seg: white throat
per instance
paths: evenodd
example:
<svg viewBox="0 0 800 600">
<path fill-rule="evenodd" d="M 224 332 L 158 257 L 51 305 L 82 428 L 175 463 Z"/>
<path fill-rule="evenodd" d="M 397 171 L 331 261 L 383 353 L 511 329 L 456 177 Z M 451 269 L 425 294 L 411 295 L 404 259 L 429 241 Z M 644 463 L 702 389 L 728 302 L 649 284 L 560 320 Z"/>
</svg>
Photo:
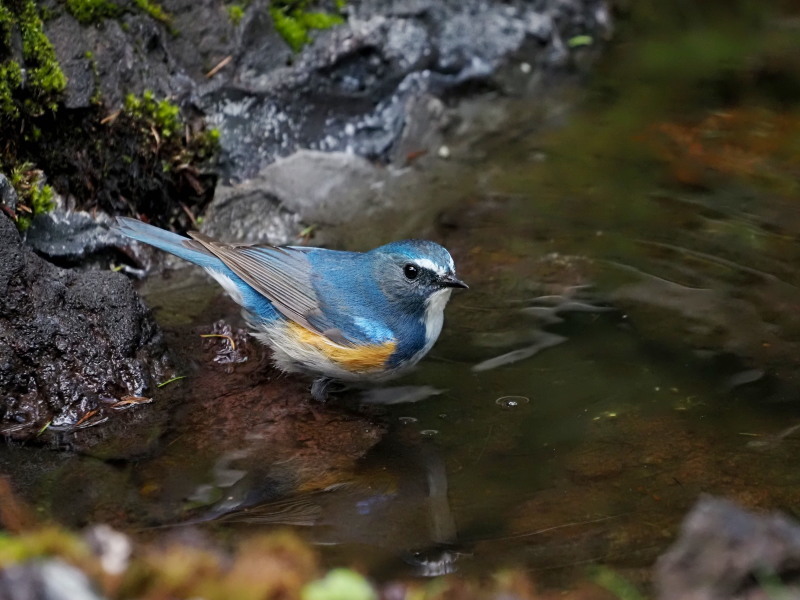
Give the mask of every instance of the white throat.
<svg viewBox="0 0 800 600">
<path fill-rule="evenodd" d="M 427 353 L 436 341 L 441 331 L 443 324 L 445 307 L 450 298 L 452 288 L 446 288 L 435 292 L 426 299 L 426 308 L 424 317 L 425 333 L 425 337 L 426 343 L 424 352 Z"/>
</svg>

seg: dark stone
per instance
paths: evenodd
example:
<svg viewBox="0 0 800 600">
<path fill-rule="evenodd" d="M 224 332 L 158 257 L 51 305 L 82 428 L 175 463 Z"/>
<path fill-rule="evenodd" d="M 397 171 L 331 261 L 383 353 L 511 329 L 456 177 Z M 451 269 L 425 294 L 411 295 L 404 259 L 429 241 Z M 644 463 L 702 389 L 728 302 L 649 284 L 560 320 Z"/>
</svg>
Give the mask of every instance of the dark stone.
<svg viewBox="0 0 800 600">
<path fill-rule="evenodd" d="M 92 97 L 98 90 L 108 108 L 119 107 L 128 93 L 140 94 L 146 89 L 153 91 L 158 98 L 185 95 L 193 88 L 193 82 L 172 57 L 169 47 L 172 35 L 166 27 L 132 7 L 129 2 L 128 12 L 117 18 L 105 19 L 96 24 L 82 25 L 69 14 L 61 3 L 51 3 L 48 7 L 59 16 L 45 22 L 45 31 L 55 48 L 61 67 L 68 79 L 65 104 L 68 109 L 84 109 L 92 107 Z"/>
<path fill-rule="evenodd" d="M 6 176 L 0 173 L 0 207 L 3 207 L 12 213 L 15 211 L 18 200 L 18 197 L 16 191 Z"/>
<path fill-rule="evenodd" d="M 0 323 L 0 433 L 18 439 L 33 437 L 47 424 L 54 430 L 72 428 L 88 415 L 97 420 L 105 417 L 109 406 L 126 395 L 141 396 L 151 394 L 156 383 L 166 376 L 168 365 L 160 332 L 127 278 L 120 274 L 104 271 L 75 272 L 59 268 L 43 260 L 23 245 L 13 223 L 0 214 Z"/>
<path fill-rule="evenodd" d="M 101 214 L 96 218 L 85 212 L 64 210 L 60 208 L 48 213 L 35 216 L 25 235 L 25 242 L 40 255 L 61 266 L 68 266 L 76 264 L 85 264 L 88 257 L 105 252 L 116 253 L 116 248 L 121 245 L 127 245 L 128 239 L 109 228 L 111 220 L 106 214 Z"/>
<path fill-rule="evenodd" d="M 701 600 L 768 599 L 778 592 L 781 598 L 800 598 L 800 526 L 783 515 L 776 513 L 758 515 L 747 511 L 728 500 L 707 496 L 700 499 L 683 522 L 678 540 L 657 562 L 655 580 L 659 600 Z"/>
</svg>

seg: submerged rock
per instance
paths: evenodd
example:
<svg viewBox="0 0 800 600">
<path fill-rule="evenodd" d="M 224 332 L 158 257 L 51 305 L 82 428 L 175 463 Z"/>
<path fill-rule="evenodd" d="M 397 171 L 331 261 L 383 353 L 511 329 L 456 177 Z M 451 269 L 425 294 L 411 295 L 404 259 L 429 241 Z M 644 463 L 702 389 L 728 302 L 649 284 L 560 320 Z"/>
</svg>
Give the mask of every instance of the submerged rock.
<svg viewBox="0 0 800 600">
<path fill-rule="evenodd" d="M 800 580 L 797 575 L 800 564 L 800 526 L 781 514 L 756 515 L 727 500 L 710 497 L 700 499 L 684 521 L 679 538 L 657 562 L 655 580 L 660 600 L 704 600 L 765 599 L 775 597 L 800 598 Z"/>
<path fill-rule="evenodd" d="M 166 374 L 168 365 L 160 331 L 128 280 L 122 275 L 105 271 L 75 272 L 58 268 L 40 258 L 23 245 L 12 221 L 0 214 L 0 325 L 0 434 L 19 439 L 32 437 L 49 423 L 51 429 L 69 428 L 99 421 L 107 417 L 106 409 L 126 396 L 139 397 L 147 395 Z"/>
</svg>

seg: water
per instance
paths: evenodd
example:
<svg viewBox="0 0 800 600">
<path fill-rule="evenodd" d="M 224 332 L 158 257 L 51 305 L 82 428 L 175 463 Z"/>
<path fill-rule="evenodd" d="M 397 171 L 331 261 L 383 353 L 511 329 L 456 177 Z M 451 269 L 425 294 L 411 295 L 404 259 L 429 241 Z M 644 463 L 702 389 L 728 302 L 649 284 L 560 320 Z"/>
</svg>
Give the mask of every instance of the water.
<svg viewBox="0 0 800 600">
<path fill-rule="evenodd" d="M 212 360 L 232 353 L 225 338 L 200 338 L 217 319 L 239 325 L 236 308 L 196 273 L 148 283 L 145 292 L 178 352 L 184 380 L 165 387 L 136 428 L 98 429 L 109 441 L 82 449 L 80 435 L 66 440 L 78 454 L 9 447 L 0 451 L 0 462 L 28 501 L 71 526 L 102 519 L 143 536 L 158 536 L 164 526 L 190 521 L 227 540 L 288 523 L 321 548 L 328 562 L 366 565 L 375 575 L 469 573 L 516 564 L 557 585 L 584 576 L 586 564 L 609 565 L 637 582 L 674 537 L 681 518 L 701 493 L 722 494 L 752 508 L 793 510 L 800 478 L 793 466 L 800 437 L 792 427 L 800 422 L 796 374 L 800 325 L 800 215 L 796 200 L 800 119 L 791 92 L 798 89 L 795 22 L 748 3 L 621 5 L 627 19 L 588 84 L 560 90 L 572 110 L 532 108 L 530 100 L 504 99 L 505 127 L 459 148 L 457 141 L 441 176 L 419 191 L 420 204 L 441 212 L 430 235 L 450 248 L 470 290 L 453 296 L 441 340 L 418 370 L 366 404 L 352 391 L 325 407 L 308 402 L 305 381 L 275 376 L 258 347 L 238 338 L 246 362 Z M 352 248 L 386 241 L 385 222 L 352 228 Z M 413 229 L 422 218 L 417 211 L 390 224 L 397 231 Z"/>
</svg>

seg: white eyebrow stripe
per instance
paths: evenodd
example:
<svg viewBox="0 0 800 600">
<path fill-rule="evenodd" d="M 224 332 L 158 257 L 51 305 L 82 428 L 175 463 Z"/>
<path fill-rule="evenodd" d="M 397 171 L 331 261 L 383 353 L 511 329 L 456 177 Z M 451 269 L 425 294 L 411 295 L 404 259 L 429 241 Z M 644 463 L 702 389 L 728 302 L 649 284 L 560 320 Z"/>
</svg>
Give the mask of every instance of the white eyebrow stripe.
<svg viewBox="0 0 800 600">
<path fill-rule="evenodd" d="M 445 274 L 445 270 L 441 266 L 426 258 L 421 258 L 411 261 L 415 264 L 421 268 L 430 270 L 436 273 L 437 275 L 442 276 Z"/>
</svg>

